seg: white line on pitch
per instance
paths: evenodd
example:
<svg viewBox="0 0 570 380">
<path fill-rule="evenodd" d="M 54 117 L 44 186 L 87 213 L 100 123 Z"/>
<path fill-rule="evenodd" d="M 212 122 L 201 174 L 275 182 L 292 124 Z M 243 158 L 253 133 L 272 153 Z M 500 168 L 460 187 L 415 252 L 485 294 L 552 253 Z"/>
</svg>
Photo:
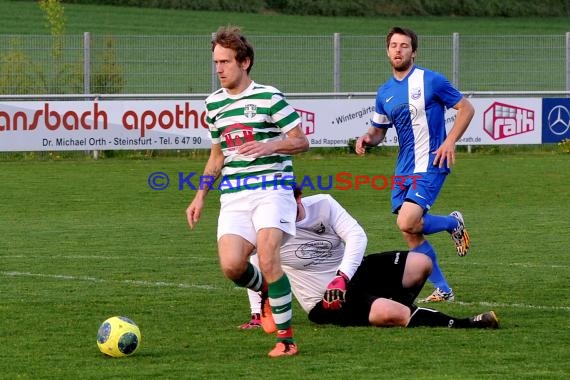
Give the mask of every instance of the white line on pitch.
<svg viewBox="0 0 570 380">
<path fill-rule="evenodd" d="M 0 259 L 43 259 L 47 260 L 60 259 L 83 259 L 106 260 L 125 260 L 124 256 L 85 255 L 52 255 L 48 256 L 44 255 L 0 255 Z M 219 259 L 218 258 L 216 254 L 208 256 L 163 256 L 159 255 L 153 256 L 144 256 L 145 259 L 175 260 L 193 260 L 216 261 Z M 140 257 L 136 258 L 140 260 Z"/>
<path fill-rule="evenodd" d="M 159 282 L 155 282 L 140 280 L 107 280 L 86 276 L 78 276 L 34 273 L 11 271 L 13 272 L 0 272 L 3 275 L 7 277 L 32 277 L 47 278 L 63 280 L 81 281 L 102 283 L 106 282 L 130 284 L 144 286 L 167 287 L 187 288 L 191 288 L 211 290 L 219 289 L 211 285 L 194 284 Z"/>
<path fill-rule="evenodd" d="M 163 282 L 155 282 L 140 280 L 107 280 L 86 276 L 78 276 L 21 272 L 14 271 L 8 272 L 2 271 L 0 274 L 7 277 L 29 277 L 48 278 L 62 280 L 81 281 L 103 283 L 107 282 L 114 283 L 120 283 L 144 286 L 165 287 L 190 288 L 208 290 L 217 290 L 222 289 L 212 285 Z M 515 308 L 528 309 L 547 310 L 556 311 L 554 310 L 570 311 L 570 306 L 547 306 L 524 304 L 517 303 L 513 304 L 485 302 L 486 301 L 476 302 L 469 302 L 455 301 L 454 303 L 465 306 L 475 306 L 498 307 Z M 242 290 L 242 288 L 236 287 L 235 290 Z"/>
<path fill-rule="evenodd" d="M 508 263 L 483 263 L 474 261 L 469 263 L 469 265 L 492 266 L 490 265 L 497 266 L 495 265 L 507 266 L 527 268 L 543 268 L 564 269 L 569 268 L 569 265 L 550 264 L 546 264 L 524 263 L 518 263 L 514 262 Z"/>
<path fill-rule="evenodd" d="M 531 309 L 548 310 L 553 311 L 555 310 L 570 311 L 570 306 L 548 306 L 534 305 L 524 304 L 514 303 L 516 304 L 496 303 L 483 301 L 479 302 L 469 302 L 455 301 L 452 303 L 456 303 L 460 305 L 469 306 L 476 306 L 497 307 L 520 308 L 527 309 Z"/>
</svg>

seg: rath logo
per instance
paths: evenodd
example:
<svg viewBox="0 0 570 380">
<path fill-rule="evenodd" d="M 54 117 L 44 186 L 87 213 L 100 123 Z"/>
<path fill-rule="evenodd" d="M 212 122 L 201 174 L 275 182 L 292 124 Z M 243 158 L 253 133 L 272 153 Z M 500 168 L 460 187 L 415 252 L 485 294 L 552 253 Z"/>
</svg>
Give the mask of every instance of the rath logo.
<svg viewBox="0 0 570 380">
<path fill-rule="evenodd" d="M 300 116 L 301 120 L 301 127 L 305 134 L 306 135 L 310 135 L 315 133 L 315 113 L 298 109 L 295 109 Z"/>
<path fill-rule="evenodd" d="M 525 133 L 534 131 L 535 123 L 535 111 L 498 102 L 494 102 L 484 113 L 484 123 L 483 127 L 486 133 L 494 140 L 498 140 Z"/>
</svg>

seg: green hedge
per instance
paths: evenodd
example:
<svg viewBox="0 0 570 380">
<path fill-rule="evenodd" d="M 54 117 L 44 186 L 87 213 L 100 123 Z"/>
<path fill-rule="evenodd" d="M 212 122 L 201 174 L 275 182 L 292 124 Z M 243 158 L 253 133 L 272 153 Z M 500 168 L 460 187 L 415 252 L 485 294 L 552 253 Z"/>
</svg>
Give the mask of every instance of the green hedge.
<svg viewBox="0 0 570 380">
<path fill-rule="evenodd" d="M 136 7 L 153 8 L 173 9 L 196 10 L 223 11 L 243 12 L 256 13 L 261 11 L 265 6 L 265 0 L 63 0 L 62 3 L 88 4 L 99 5 L 132 6 Z"/>
<path fill-rule="evenodd" d="M 270 11 L 287 14 L 300 15 L 345 16 L 450 16 L 497 17 L 570 17 L 570 0 L 483 0 L 479 1 L 467 0 L 311 0 L 62 0 L 63 3 L 127 6 L 155 8 L 243 12 L 256 13 Z"/>
<path fill-rule="evenodd" d="M 483 1 L 461 0 L 409 0 L 405 1 L 381 0 L 355 0 L 351 1 L 337 0 L 266 0 L 266 4 L 270 8 L 283 13 L 303 15 L 343 16 L 416 16 L 420 15 L 441 16 L 467 16 L 506 17 L 532 17 L 561 16 L 570 15 L 570 1 L 566 0 L 489 0 Z"/>
</svg>

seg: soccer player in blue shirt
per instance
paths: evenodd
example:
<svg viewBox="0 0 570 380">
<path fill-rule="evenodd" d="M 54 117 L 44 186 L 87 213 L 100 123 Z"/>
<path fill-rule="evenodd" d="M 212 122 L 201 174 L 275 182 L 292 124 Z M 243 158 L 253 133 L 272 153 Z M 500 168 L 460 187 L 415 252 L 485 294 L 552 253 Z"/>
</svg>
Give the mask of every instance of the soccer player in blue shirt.
<svg viewBox="0 0 570 380">
<path fill-rule="evenodd" d="M 387 54 L 392 67 L 393 76 L 378 89 L 371 128 L 356 141 L 356 154 L 364 155 L 366 146 L 375 146 L 384 140 L 388 127 L 395 127 L 398 136 L 399 152 L 394 175 L 410 177 L 404 186 L 395 186 L 392 192 L 392 212 L 397 214 L 397 224 L 411 250 L 423 253 L 431 258 L 434 268 L 428 280 L 435 285 L 435 291 L 424 301 L 431 302 L 453 301 L 455 296 L 439 266 L 435 250 L 424 236 L 446 230 L 450 233 L 459 256 L 467 255 L 469 248 L 469 238 L 461 212 L 455 211 L 448 215 L 432 215 L 427 213 L 433 205 L 455 160 L 455 145 L 467 128 L 474 114 L 474 106 L 441 74 L 418 66 L 414 63 L 418 46 L 418 39 L 415 32 L 407 28 L 393 27 L 386 36 Z M 450 133 L 446 134 L 445 113 L 447 108 L 453 108 L 457 111 Z"/>
</svg>

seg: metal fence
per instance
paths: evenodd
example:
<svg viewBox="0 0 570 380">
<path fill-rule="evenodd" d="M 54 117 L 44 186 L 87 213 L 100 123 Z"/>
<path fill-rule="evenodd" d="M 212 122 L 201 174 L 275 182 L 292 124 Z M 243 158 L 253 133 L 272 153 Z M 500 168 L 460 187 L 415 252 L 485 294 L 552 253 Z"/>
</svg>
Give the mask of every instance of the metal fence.
<svg viewBox="0 0 570 380">
<path fill-rule="evenodd" d="M 217 88 L 218 82 L 212 65 L 209 35 L 163 36 L 103 36 L 87 34 L 56 37 L 41 35 L 0 35 L 0 95 L 38 94 L 206 94 Z M 421 36 L 417 59 L 418 64 L 443 73 L 464 92 L 489 91 L 570 91 L 570 32 L 562 35 L 477 36 L 471 35 Z M 336 34 L 325 36 L 249 36 L 255 48 L 256 55 L 251 77 L 257 82 L 272 85 L 287 93 L 374 92 L 390 75 L 390 67 L 386 56 L 384 36 L 355 36 Z"/>
</svg>

